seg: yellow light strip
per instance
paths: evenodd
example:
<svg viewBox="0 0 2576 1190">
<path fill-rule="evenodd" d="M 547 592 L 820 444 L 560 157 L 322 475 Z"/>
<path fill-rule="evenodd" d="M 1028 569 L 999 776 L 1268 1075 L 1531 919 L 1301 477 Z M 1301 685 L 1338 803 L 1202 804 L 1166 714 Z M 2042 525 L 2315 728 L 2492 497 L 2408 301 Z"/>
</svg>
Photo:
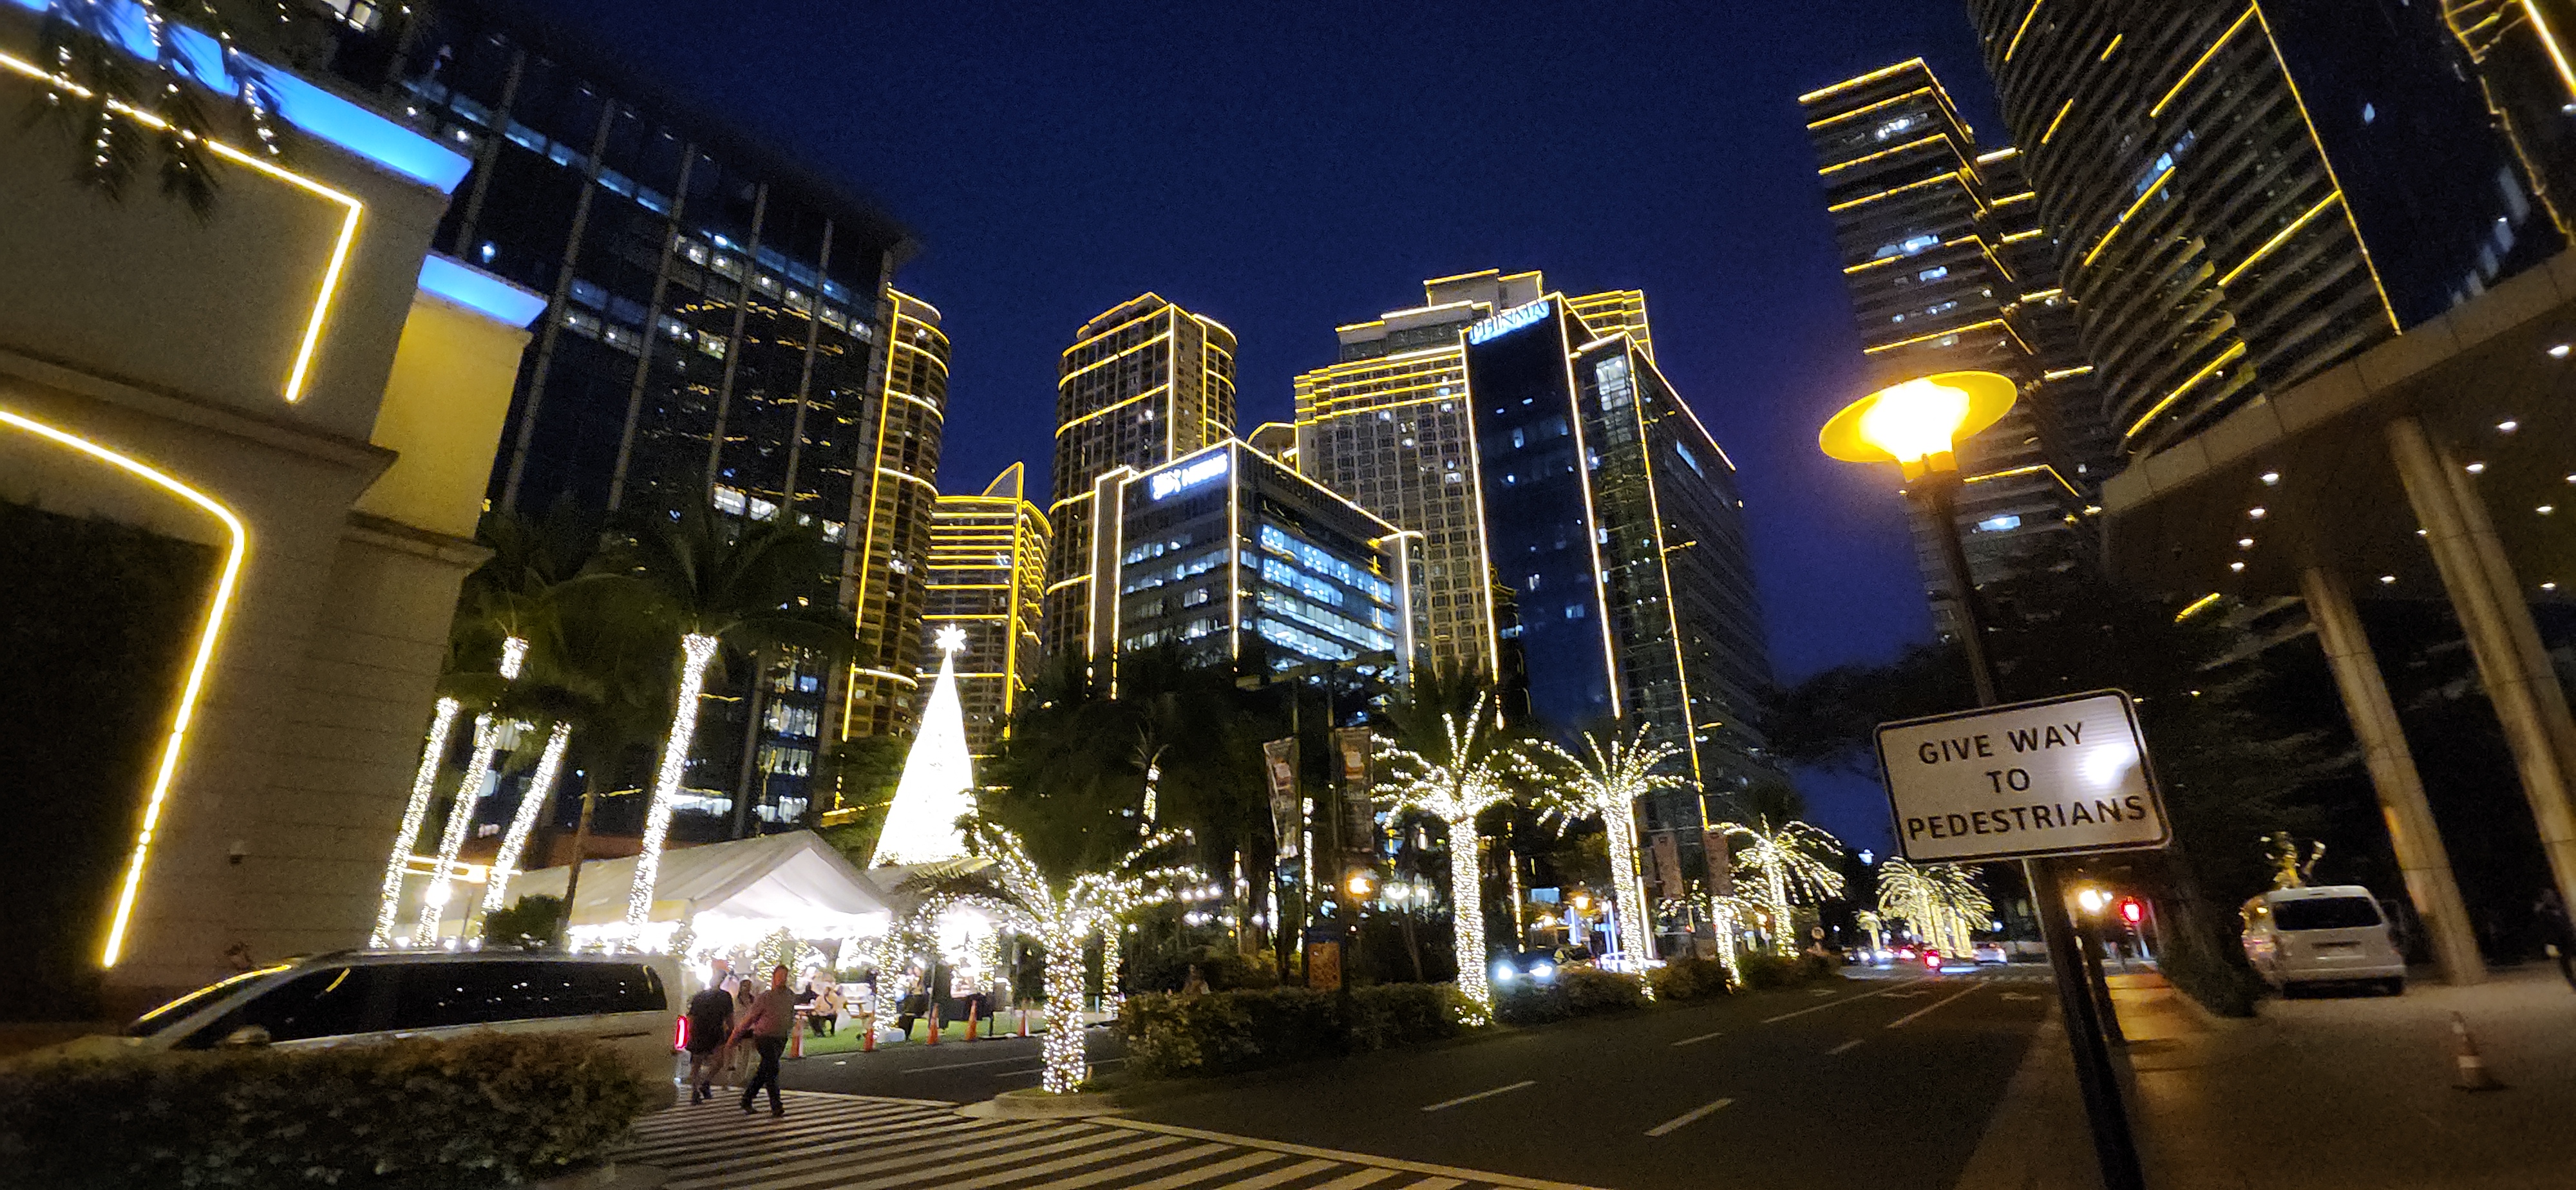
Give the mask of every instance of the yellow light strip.
<svg viewBox="0 0 2576 1190">
<path fill-rule="evenodd" d="M 2224 596 L 2218 592 L 2212 592 L 2193 601 L 2178 612 L 2175 617 L 2175 622 L 2180 623 L 2217 602 Z"/>
<path fill-rule="evenodd" d="M 2041 8 L 2045 0 L 2033 0 L 2023 20 L 2008 44 L 2002 60 L 2007 63 L 2011 61 L 2018 47 Z"/>
<path fill-rule="evenodd" d="M 1813 91 L 1800 95 L 1797 100 L 1803 104 L 1893 75 L 1911 67 L 1928 68 L 1921 57 L 1916 57 Z"/>
<path fill-rule="evenodd" d="M 2116 34 L 2097 59 L 2098 62 L 2107 62 L 2116 51 L 2124 39 L 2125 34 Z"/>
<path fill-rule="evenodd" d="M 1138 402 L 1149 400 L 1168 391 L 1170 386 L 1166 384 L 1156 386 L 1141 393 L 1061 423 L 1056 429 L 1055 435 L 1060 438 L 1066 430 Z M 1171 431 L 1167 425 L 1167 439 Z"/>
<path fill-rule="evenodd" d="M 1856 118 L 1870 112 L 1903 102 L 1919 95 L 1929 95 L 1932 89 L 1927 86 L 1913 89 L 1902 94 L 1841 112 L 1808 123 L 1804 126 L 1811 130 L 1842 121 Z"/>
<path fill-rule="evenodd" d="M 232 541 L 215 587 L 147 799 L 133 850 L 115 904 L 100 963 L 109 968 L 118 962 L 157 825 L 180 763 L 189 726 L 211 665 L 248 548 L 248 533 L 242 521 L 221 503 L 163 471 L 127 455 L 1 408 L 0 422 L 81 453 L 154 484 L 211 514 L 224 525 Z"/>
<path fill-rule="evenodd" d="M 2255 9 L 2250 6 L 2192 64 L 2150 110 L 2150 118 L 2160 117 L 2162 113 L 2199 72 L 2255 15 Z"/>
<path fill-rule="evenodd" d="M 2040 142 L 2043 146 L 2048 144 L 2071 110 L 2074 100 L 2070 96 L 2063 104 L 2044 132 Z"/>
<path fill-rule="evenodd" d="M 2127 209 L 2114 222 L 2081 261 L 2081 265 L 2089 267 L 2131 218 L 2149 201 L 2157 195 L 2179 166 L 2169 165 L 2162 171 Z"/>
<path fill-rule="evenodd" d="M 360 222 L 363 204 L 356 198 L 310 178 L 282 168 L 219 140 L 182 134 L 199 141 L 215 154 L 345 207 L 342 226 L 323 275 L 318 294 L 282 394 L 290 404 L 301 400 L 332 301 L 343 275 Z M 47 72 L 30 62 L 0 51 L 0 67 L 88 99 L 96 93 L 64 77 Z M 106 107 L 156 131 L 169 131 L 169 123 L 160 117 L 111 99 Z"/>
<path fill-rule="evenodd" d="M 2152 407 L 2121 435 L 2123 443 L 2134 437 L 2150 422 L 2194 387 L 2228 363 L 2244 355 L 2247 349 L 2242 341 L 2234 344 L 2184 382 Z"/>
<path fill-rule="evenodd" d="M 2089 374 L 2094 370 L 2092 365 L 2088 364 L 2069 368 L 2049 370 L 2043 373 L 2043 380 L 2050 381 Z"/>
<path fill-rule="evenodd" d="M 2311 146 L 2335 191 L 2341 193 L 2340 177 L 2319 133 L 2276 37 L 2261 9 L 2259 0 L 2255 0 L 2250 9 L 2261 27 L 2276 68 L 2300 115 Z M 2403 329 L 2368 243 L 2349 205 L 2343 207 L 2344 220 L 2354 239 L 2393 334 Z"/>
<path fill-rule="evenodd" d="M 1864 349 L 1865 354 L 1873 354 L 1939 338 L 1946 335 L 1960 334 L 1990 326 L 2006 326 L 2001 318 L 1992 318 L 1961 326 L 1937 330 L 1894 342 Z"/>
<path fill-rule="evenodd" d="M 1898 194 L 1946 182 L 1957 181 L 1965 188 L 1964 171 L 1951 171 L 1832 205 L 1827 208 L 1828 213 L 1834 213 L 1873 202 Z"/>
<path fill-rule="evenodd" d="M 2218 284 L 2223 288 L 2315 219 L 2341 200 L 2340 192 L 2330 194 L 2268 239 L 2236 266 L 2220 277 Z"/>
<path fill-rule="evenodd" d="M 2576 96 L 2576 69 L 2571 69 L 2570 61 L 2535 0 L 2520 0 L 2520 4 L 2549 57 L 2559 77 L 2572 96 Z"/>
<path fill-rule="evenodd" d="M 1947 143 L 1949 138 L 1944 134 L 1935 134 L 1846 161 L 1823 167 L 1818 170 L 1819 175 L 1827 175 L 1881 158 L 1933 143 Z"/>
</svg>

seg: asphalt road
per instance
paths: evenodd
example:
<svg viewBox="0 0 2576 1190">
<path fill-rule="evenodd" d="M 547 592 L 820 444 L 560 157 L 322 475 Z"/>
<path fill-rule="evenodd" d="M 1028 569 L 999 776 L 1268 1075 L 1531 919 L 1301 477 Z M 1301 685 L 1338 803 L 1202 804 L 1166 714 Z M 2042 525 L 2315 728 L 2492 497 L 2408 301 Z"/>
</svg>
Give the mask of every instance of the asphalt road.
<svg viewBox="0 0 2576 1190">
<path fill-rule="evenodd" d="M 1319 1147 L 1622 1190 L 1684 1187 L 1945 1189 L 1956 1179 L 2053 996 L 2043 968 L 2004 972 L 1865 978 L 1616 1018 L 1572 1022 L 1417 1050 L 1396 1051 L 1223 1082 L 1121 1113 L 1135 1119 Z M 893 1048 L 790 1064 L 788 1087 L 964 1102 L 1035 1083 L 1037 1059 L 1033 1040 Z M 1095 1029 L 1091 1052 L 1115 1062 L 1116 1041 Z"/>
</svg>

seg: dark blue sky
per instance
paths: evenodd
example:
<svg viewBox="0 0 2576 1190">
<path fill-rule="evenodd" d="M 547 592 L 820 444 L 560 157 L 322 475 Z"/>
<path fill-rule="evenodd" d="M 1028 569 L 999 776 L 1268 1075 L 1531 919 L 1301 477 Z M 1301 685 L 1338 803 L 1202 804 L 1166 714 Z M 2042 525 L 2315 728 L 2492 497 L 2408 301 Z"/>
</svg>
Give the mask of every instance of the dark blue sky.
<svg viewBox="0 0 2576 1190">
<path fill-rule="evenodd" d="M 1661 366 L 1741 467 L 1774 660 L 1784 679 L 1887 655 L 1930 632 L 1890 478 L 1819 456 L 1814 429 L 1853 394 L 1860 359 L 1795 98 L 1801 91 L 1922 53 L 1988 137 L 2000 132 L 1959 0 L 1659 4 L 835 4 L 812 0 L 546 0 L 546 7 L 676 81 L 710 108 L 876 196 L 927 245 L 896 283 L 942 309 L 955 352 L 942 487 L 973 491 L 1015 459 L 1042 478 L 1050 455 L 1056 359 L 1084 319 L 1152 289 L 1237 331 L 1242 428 L 1290 414 L 1292 375 L 1333 359 L 1333 326 L 1419 302 L 1421 279 L 1484 268 L 1539 269 L 1561 290 L 1644 289 Z M 1884 803 L 1839 781 L 1810 788 L 1829 827 L 1884 836 Z"/>
</svg>

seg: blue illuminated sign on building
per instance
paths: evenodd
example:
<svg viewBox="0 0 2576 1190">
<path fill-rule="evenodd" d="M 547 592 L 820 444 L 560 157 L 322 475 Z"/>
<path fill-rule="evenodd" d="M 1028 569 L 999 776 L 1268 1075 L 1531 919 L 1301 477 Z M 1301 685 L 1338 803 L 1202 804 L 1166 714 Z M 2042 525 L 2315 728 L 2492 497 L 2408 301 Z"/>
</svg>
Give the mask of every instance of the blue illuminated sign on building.
<svg viewBox="0 0 2576 1190">
<path fill-rule="evenodd" d="M 1551 310 L 1551 300 L 1543 298 L 1505 311 L 1472 324 L 1466 334 L 1471 345 L 1479 344 L 1534 324 L 1548 317 Z"/>
<path fill-rule="evenodd" d="M 1206 458 L 1155 474 L 1148 480 L 1148 490 L 1153 499 L 1159 501 L 1179 492 L 1226 473 L 1230 465 L 1230 453 L 1220 450 Z"/>
</svg>

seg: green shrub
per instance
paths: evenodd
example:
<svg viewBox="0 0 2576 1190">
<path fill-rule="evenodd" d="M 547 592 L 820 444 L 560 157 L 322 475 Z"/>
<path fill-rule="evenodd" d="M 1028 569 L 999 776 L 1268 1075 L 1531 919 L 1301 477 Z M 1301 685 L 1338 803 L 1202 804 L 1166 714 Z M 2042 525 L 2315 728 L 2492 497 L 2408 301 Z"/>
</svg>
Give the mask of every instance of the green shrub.
<svg viewBox="0 0 2576 1190">
<path fill-rule="evenodd" d="M 1521 980 L 1497 995 L 1496 1017 L 1505 1023 L 1520 1025 L 1546 1023 L 1578 1016 L 1621 1011 L 1638 1007 L 1643 1003 L 1642 982 L 1638 976 L 1608 972 L 1585 966 L 1561 966 L 1553 982 L 1542 985 Z"/>
<path fill-rule="evenodd" d="M 1554 983 L 1539 984 L 1528 981 L 1517 981 L 1512 986 L 1495 992 L 1494 1011 L 1497 1021 L 1513 1025 L 1532 1025 L 1549 1023 L 1567 1019 L 1572 1013 L 1562 986 Z"/>
<path fill-rule="evenodd" d="M 1454 985 L 1390 984 L 1356 988 L 1351 991 L 1351 1019 L 1345 1021 L 1339 992 L 1290 987 L 1234 990 L 1189 997 L 1164 993 L 1143 993 L 1127 997 L 1117 1026 L 1127 1043 L 1128 1069 L 1144 1077 L 1203 1077 L 1271 1067 L 1354 1050 L 1373 1050 L 1453 1036 L 1464 1029 L 1468 1005 Z"/>
<path fill-rule="evenodd" d="M 1668 1002 L 1685 1002 L 1725 995 L 1730 990 L 1724 964 L 1714 959 L 1684 957 L 1674 959 L 1648 973 L 1647 978 L 1658 1000 Z"/>
<path fill-rule="evenodd" d="M 311 1186 L 398 1190 L 513 1184 L 550 1177 L 593 1161 L 622 1138 L 647 1105 L 652 1090 L 607 1047 L 579 1037 L 486 1034 L 449 1041 L 415 1040 L 324 1049 L 253 1049 L 25 1060 L 0 1071 L 0 1184 L 19 1190 L 165 1190 L 169 1188 Z"/>
<path fill-rule="evenodd" d="M 486 948 L 524 947 L 553 949 L 560 946 L 564 903 L 562 898 L 540 894 L 520 896 L 513 905 L 487 915 L 484 929 Z"/>
<path fill-rule="evenodd" d="M 1745 954 L 1739 961 L 1744 986 L 1751 989 L 1768 989 L 1794 986 L 1817 979 L 1838 976 L 1840 963 L 1833 959 L 1817 955 L 1781 956 L 1768 950 Z"/>
</svg>

